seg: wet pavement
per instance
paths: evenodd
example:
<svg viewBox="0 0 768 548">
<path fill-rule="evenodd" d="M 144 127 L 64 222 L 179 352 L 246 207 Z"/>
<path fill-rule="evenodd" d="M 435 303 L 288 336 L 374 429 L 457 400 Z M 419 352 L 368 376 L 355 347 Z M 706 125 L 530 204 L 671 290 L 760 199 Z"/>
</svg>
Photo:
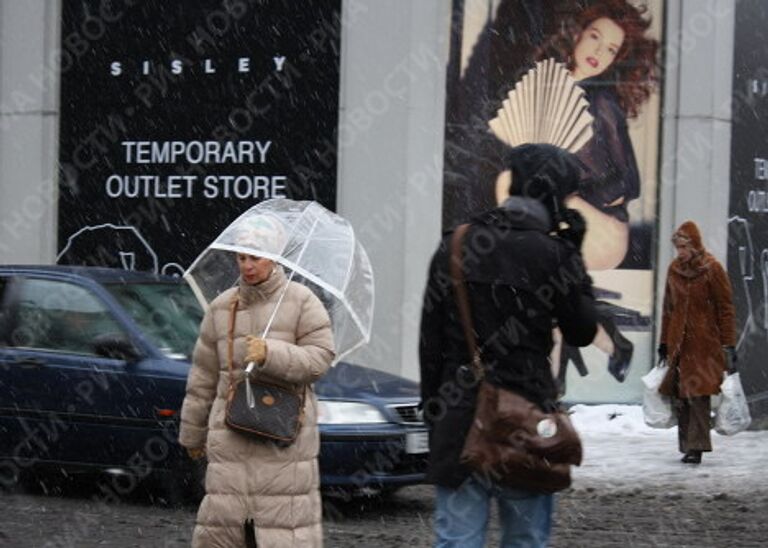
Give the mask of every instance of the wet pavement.
<svg viewBox="0 0 768 548">
<path fill-rule="evenodd" d="M 768 491 L 761 489 L 744 492 L 734 488 L 706 494 L 683 485 L 634 488 L 623 486 L 614 488 L 590 486 L 584 482 L 558 495 L 554 532 L 551 547 L 644 547 L 648 546 L 693 547 L 764 547 L 768 531 L 765 518 L 768 513 Z M 64 490 L 64 494 L 43 494 L 39 489 L 17 488 L 0 494 L 0 546 L 17 548 L 110 547 L 176 547 L 189 546 L 196 508 L 192 505 L 169 507 L 156 492 L 135 493 L 121 501 L 105 501 L 91 487 L 81 486 Z M 432 489 L 428 485 L 403 489 L 387 498 L 364 498 L 347 501 L 328 498 L 325 502 L 324 536 L 327 547 L 428 547 L 431 542 Z M 498 546 L 498 526 L 493 518 L 489 546 Z"/>
</svg>

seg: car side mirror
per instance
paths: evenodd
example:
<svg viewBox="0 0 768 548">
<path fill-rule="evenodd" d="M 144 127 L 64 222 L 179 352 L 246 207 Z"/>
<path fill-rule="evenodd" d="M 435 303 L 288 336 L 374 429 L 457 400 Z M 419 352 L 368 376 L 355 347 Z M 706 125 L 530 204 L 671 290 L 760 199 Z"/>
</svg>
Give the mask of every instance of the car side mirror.
<svg viewBox="0 0 768 548">
<path fill-rule="evenodd" d="M 139 351 L 132 342 L 122 335 L 110 334 L 97 336 L 93 341 L 93 349 L 98 356 L 107 358 L 123 360 L 129 363 L 137 361 L 141 356 Z"/>
</svg>

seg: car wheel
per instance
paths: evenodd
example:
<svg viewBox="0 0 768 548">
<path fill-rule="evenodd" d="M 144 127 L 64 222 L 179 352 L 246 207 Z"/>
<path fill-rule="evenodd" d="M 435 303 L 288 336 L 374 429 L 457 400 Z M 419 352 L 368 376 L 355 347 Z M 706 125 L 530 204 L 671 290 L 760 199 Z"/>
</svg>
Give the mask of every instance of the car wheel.
<svg viewBox="0 0 768 548">
<path fill-rule="evenodd" d="M 13 490 L 16 487 L 20 480 L 21 473 L 18 467 L 10 460 L 0 460 L 0 492 Z"/>
<path fill-rule="evenodd" d="M 87 493 L 95 477 L 91 474 L 72 474 L 60 468 L 41 467 L 24 470 L 19 476 L 18 484 L 24 491 L 48 496 L 57 496 Z"/>
</svg>

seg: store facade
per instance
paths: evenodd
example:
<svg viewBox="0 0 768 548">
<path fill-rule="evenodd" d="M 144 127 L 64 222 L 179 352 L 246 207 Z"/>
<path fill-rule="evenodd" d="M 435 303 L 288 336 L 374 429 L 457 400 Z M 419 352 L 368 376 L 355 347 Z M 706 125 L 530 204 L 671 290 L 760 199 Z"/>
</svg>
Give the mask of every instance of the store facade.
<svg viewBox="0 0 768 548">
<path fill-rule="evenodd" d="M 220 0 L 194 4 L 131 0 L 78 2 L 2 3 L 0 16 L 0 263 L 95 262 L 178 274 L 215 230 L 249 205 L 272 195 L 317 200 L 350 219 L 370 254 L 376 276 L 377 304 L 372 343 L 355 357 L 356 361 L 416 379 L 419 312 L 428 262 L 442 230 L 495 201 L 495 179 L 483 190 L 460 183 L 467 160 L 457 156 L 456 125 L 471 110 L 461 92 L 476 88 L 493 57 L 478 56 L 486 31 L 522 7 L 542 36 L 525 35 L 504 53 L 530 62 L 534 54 L 519 44 L 535 45 L 569 16 L 568 9 L 548 13 L 547 6 L 579 7 L 583 2 L 510 2 L 505 0 L 419 1 L 346 0 L 308 3 L 301 18 L 282 1 Z M 731 109 L 732 98 L 759 101 L 764 97 L 759 56 L 749 61 L 753 76 L 747 77 L 733 65 L 750 47 L 747 27 L 757 29 L 768 17 L 759 2 L 714 0 L 652 1 L 645 16 L 654 21 L 646 33 L 659 43 L 659 85 L 627 122 L 640 183 L 625 199 L 626 248 L 619 259 L 609 258 L 592 272 L 602 298 L 614 307 L 623 333 L 636 345 L 629 377 L 621 384 L 606 371 L 607 357 L 593 346 L 580 353 L 589 376 L 570 366 L 566 378 L 570 400 L 633 402 L 640 397 L 640 376 L 654 362 L 660 290 L 672 252 L 669 238 L 675 226 L 689 218 L 700 222 L 708 248 L 728 265 L 736 294 L 746 282 L 749 298 L 737 295 L 741 328 L 753 328 L 743 345 L 744 367 L 757 371 L 766 346 L 761 243 L 752 230 L 750 261 L 742 261 L 744 244 L 731 245 L 740 222 L 760 226 L 766 169 L 757 161 L 768 153 L 747 150 L 743 142 L 759 143 L 762 128 Z M 768 391 L 756 373 L 749 390 L 756 406 Z M 522 62 L 506 68 L 510 85 L 520 78 Z"/>
</svg>

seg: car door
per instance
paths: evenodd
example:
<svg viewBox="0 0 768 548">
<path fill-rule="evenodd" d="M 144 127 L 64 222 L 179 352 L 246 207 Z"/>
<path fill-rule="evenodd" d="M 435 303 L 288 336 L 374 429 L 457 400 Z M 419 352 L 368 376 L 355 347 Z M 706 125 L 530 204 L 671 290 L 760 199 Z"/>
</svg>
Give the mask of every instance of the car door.
<svg viewBox="0 0 768 548">
<path fill-rule="evenodd" d="M 0 443 L 0 456 L 10 457 L 19 467 L 47 461 L 118 466 L 124 466 L 145 441 L 148 429 L 158 424 L 148 413 L 144 398 L 153 392 L 153 380 L 138 373 L 141 369 L 137 363 L 98 354 L 93 346 L 95 338 L 107 335 L 129 341 L 134 340 L 126 324 L 119 320 L 107 302 L 90 285 L 69 280 L 29 276 L 17 276 L 6 282 L 4 345 L 0 349 L 0 412 L 5 435 Z"/>
</svg>

